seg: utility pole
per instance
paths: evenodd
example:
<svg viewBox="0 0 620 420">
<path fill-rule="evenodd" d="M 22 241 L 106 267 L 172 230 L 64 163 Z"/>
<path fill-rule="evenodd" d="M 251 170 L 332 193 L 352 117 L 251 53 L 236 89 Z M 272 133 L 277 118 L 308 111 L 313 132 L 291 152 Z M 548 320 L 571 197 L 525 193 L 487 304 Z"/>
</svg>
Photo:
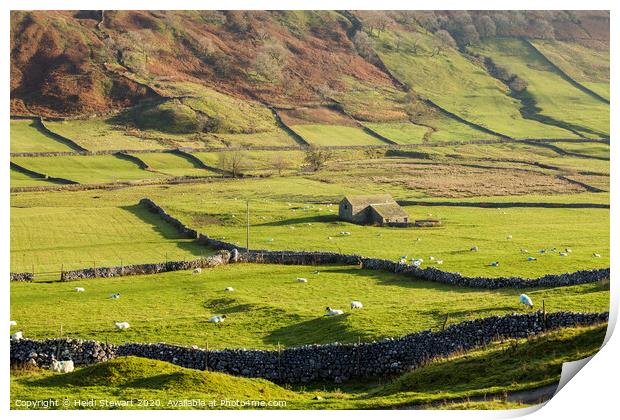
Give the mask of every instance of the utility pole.
<svg viewBox="0 0 620 420">
<path fill-rule="evenodd" d="M 246 252 L 249 253 L 249 243 L 250 225 L 250 221 L 249 204 L 249 200 L 246 200 Z"/>
</svg>

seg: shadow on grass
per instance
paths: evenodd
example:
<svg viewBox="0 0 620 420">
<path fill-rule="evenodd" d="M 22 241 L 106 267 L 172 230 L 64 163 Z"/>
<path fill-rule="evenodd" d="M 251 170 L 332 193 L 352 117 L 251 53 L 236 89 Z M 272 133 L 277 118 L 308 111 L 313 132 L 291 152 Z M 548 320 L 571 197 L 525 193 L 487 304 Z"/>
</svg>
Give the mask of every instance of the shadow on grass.
<svg viewBox="0 0 620 420">
<path fill-rule="evenodd" d="M 359 340 L 363 342 L 375 338 L 364 331 L 353 329 L 350 324 L 349 319 L 353 314 L 348 313 L 343 315 L 328 317 L 330 316 L 324 316 L 284 326 L 274 330 L 262 340 L 266 344 L 274 345 L 278 343 L 286 347 L 297 346 L 310 343 L 317 344 L 324 344 L 336 342 L 347 343 L 353 343 Z"/>
<path fill-rule="evenodd" d="M 211 255 L 214 251 L 193 241 L 182 240 L 184 239 L 176 229 L 164 221 L 157 215 L 149 211 L 138 204 L 135 205 L 121 206 L 120 208 L 131 213 L 146 224 L 152 227 L 153 231 L 167 240 L 179 240 L 175 245 L 180 249 L 188 252 L 195 256 Z"/>
</svg>

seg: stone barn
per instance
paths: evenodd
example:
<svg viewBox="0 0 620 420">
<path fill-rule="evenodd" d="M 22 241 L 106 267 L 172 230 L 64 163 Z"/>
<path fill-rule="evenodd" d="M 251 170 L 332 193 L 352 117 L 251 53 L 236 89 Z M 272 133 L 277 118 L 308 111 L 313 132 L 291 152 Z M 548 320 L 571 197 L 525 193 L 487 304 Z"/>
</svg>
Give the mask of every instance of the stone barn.
<svg viewBox="0 0 620 420">
<path fill-rule="evenodd" d="M 396 202 L 388 193 L 381 195 L 355 196 L 348 196 L 344 197 L 339 206 L 339 219 L 359 224 L 374 225 L 408 226 L 409 222 L 409 216 Z"/>
</svg>

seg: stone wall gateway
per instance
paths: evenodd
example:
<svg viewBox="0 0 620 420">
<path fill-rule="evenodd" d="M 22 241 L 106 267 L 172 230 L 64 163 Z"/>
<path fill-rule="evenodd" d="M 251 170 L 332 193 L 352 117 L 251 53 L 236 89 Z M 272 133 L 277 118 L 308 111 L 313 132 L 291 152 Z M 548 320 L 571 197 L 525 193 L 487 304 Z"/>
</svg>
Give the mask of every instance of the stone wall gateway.
<svg viewBox="0 0 620 420">
<path fill-rule="evenodd" d="M 39 341 L 31 340 L 11 341 L 10 362 L 48 367 L 53 359 L 73 360 L 78 365 L 87 365 L 123 356 L 135 356 L 165 361 L 184 367 L 202 370 L 206 369 L 246 377 L 264 378 L 275 382 L 296 384 L 322 380 L 339 382 L 354 378 L 380 377 L 404 372 L 421 366 L 435 358 L 473 349 L 499 339 L 512 338 L 527 338 L 548 330 L 581 325 L 592 325 L 608 322 L 608 312 L 598 313 L 582 313 L 560 312 L 544 314 L 538 312 L 529 314 L 517 314 L 484 318 L 454 324 L 441 331 L 423 331 L 401 337 L 359 344 L 341 344 L 311 345 L 285 349 L 281 351 L 233 349 L 206 351 L 197 347 L 185 347 L 166 344 L 149 344 L 129 343 L 118 346 L 89 340 L 59 339 Z"/>
</svg>

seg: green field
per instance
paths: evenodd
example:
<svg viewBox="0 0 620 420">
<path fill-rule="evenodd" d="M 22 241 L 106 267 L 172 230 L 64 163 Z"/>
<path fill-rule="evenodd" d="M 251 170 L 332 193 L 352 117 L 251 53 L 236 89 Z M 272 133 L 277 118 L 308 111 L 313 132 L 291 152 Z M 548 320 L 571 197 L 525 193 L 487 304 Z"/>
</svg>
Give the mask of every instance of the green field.
<svg viewBox="0 0 620 420">
<path fill-rule="evenodd" d="M 592 137 L 609 136 L 609 105 L 585 93 L 568 83 L 529 46 L 525 41 L 512 39 L 494 39 L 483 42 L 481 49 L 482 54 L 491 57 L 496 64 L 508 69 L 528 82 L 527 92 L 531 93 L 537 104 L 541 109 L 540 113 L 543 117 L 548 116 L 561 123 L 566 123 L 585 136 Z"/>
<path fill-rule="evenodd" d="M 106 150 L 129 150 L 160 149 L 172 147 L 165 141 L 159 141 L 154 139 L 139 137 L 138 135 L 134 135 L 123 126 L 113 124 L 104 120 L 96 119 L 90 119 L 86 120 L 45 121 L 50 130 L 69 138 L 84 148 L 91 151 Z"/>
<path fill-rule="evenodd" d="M 598 49 L 593 45 L 589 48 L 573 42 L 542 40 L 532 40 L 533 45 L 546 56 L 549 60 L 572 78 L 605 98 L 610 99 L 610 55 L 608 49 Z"/>
<path fill-rule="evenodd" d="M 92 156 L 20 157 L 13 158 L 14 162 L 28 169 L 50 176 L 64 178 L 84 184 L 104 183 L 122 181 L 142 180 L 161 177 L 161 175 L 141 169 L 136 163 L 113 155 L 98 155 Z"/>
<path fill-rule="evenodd" d="M 61 207 L 11 207 L 11 270 L 16 272 L 33 271 L 37 273 L 56 272 L 52 274 L 40 274 L 36 280 L 57 280 L 62 267 L 66 270 L 96 266 L 100 267 L 149 262 L 161 262 L 167 260 L 179 260 L 194 259 L 208 251 L 185 239 L 181 239 L 174 229 L 143 208 L 135 206 L 110 207 L 103 199 L 93 198 L 100 205 L 94 205 L 90 208 L 72 207 L 71 199 Z M 97 192 L 90 194 L 94 197 L 98 196 Z"/>
<path fill-rule="evenodd" d="M 429 218 L 428 213 L 443 220 L 443 226 L 436 228 L 397 228 L 360 226 L 337 220 L 337 202 L 346 194 L 389 192 L 398 199 L 428 199 L 417 192 L 360 180 L 356 185 L 345 185 L 298 177 L 291 178 L 275 177 L 266 179 L 250 179 L 176 186 L 149 186 L 107 191 L 62 192 L 47 196 L 44 204 L 40 203 L 43 193 L 23 193 L 12 195 L 12 205 L 56 207 L 62 209 L 69 199 L 74 207 L 95 209 L 103 202 L 112 207 L 134 206 L 144 195 L 150 197 L 188 225 L 210 236 L 241 244 L 245 244 L 245 199 L 250 199 L 251 216 L 250 243 L 251 248 L 340 251 L 395 260 L 402 255 L 423 259 L 426 267 L 429 255 L 444 261 L 440 269 L 489 277 L 515 275 L 530 277 L 589 268 L 607 267 L 609 263 L 609 209 L 482 208 L 405 206 L 405 210 L 415 219 Z M 608 195 L 586 194 L 568 194 L 552 197 L 534 196 L 486 198 L 487 201 L 537 201 L 578 202 L 582 195 L 585 202 L 608 202 Z M 567 257 L 560 257 L 558 251 L 571 247 L 573 252 Z M 538 249 L 554 247 L 559 250 L 539 255 Z M 539 261 L 526 261 L 529 255 L 536 255 Z M 500 261 L 499 267 L 489 267 L 490 261 Z M 474 244 L 480 248 L 478 252 L 468 251 Z M 351 232 L 349 236 L 340 235 L 341 230 Z M 593 258 L 592 253 L 599 253 L 602 258 Z M 61 223 L 56 230 L 63 232 Z M 485 201 L 484 197 L 472 201 Z M 505 239 L 512 234 L 513 240 Z"/>
<path fill-rule="evenodd" d="M 70 152 L 74 150 L 66 144 L 50 136 L 41 130 L 34 120 L 10 120 L 10 152 Z"/>
<path fill-rule="evenodd" d="M 511 340 L 492 344 L 483 349 L 434 361 L 430 364 L 394 378 L 381 381 L 350 382 L 342 384 L 314 384 L 293 387 L 276 385 L 265 380 L 240 378 L 215 372 L 206 372 L 178 367 L 164 362 L 132 357 L 118 359 L 79 369 L 72 373 L 59 375 L 46 370 L 26 370 L 12 369 L 11 374 L 11 407 L 16 408 L 14 400 L 62 400 L 66 398 L 72 400 L 103 399 L 111 401 L 134 400 L 137 409 L 137 399 L 160 400 L 163 408 L 168 408 L 167 400 L 188 399 L 216 400 L 213 408 L 223 408 L 216 403 L 221 400 L 272 400 L 285 401 L 287 409 L 349 409 L 398 408 L 463 409 L 505 409 L 526 407 L 522 403 L 507 402 L 502 394 L 541 387 L 559 381 L 563 363 L 588 357 L 598 351 L 605 334 L 606 325 L 594 327 L 567 329 L 548 333 L 530 340 Z"/>
<path fill-rule="evenodd" d="M 23 187 L 42 186 L 46 186 L 59 185 L 55 183 L 42 178 L 37 178 L 12 169 L 10 169 L 10 183 L 11 187 Z"/>
<path fill-rule="evenodd" d="M 508 89 L 487 73 L 483 67 L 475 64 L 456 51 L 448 49 L 431 58 L 432 45 L 435 41 L 432 37 L 421 32 L 415 34 L 421 41 L 418 47 L 421 52 L 418 56 L 408 53 L 412 48 L 414 33 L 399 31 L 381 31 L 380 36 L 374 39 L 377 52 L 386 65 L 398 78 L 424 97 L 429 98 L 442 107 L 464 119 L 508 136 L 519 138 L 571 138 L 576 136 L 567 130 L 524 119 L 519 111 L 520 102 L 508 96 Z M 400 38 L 401 48 L 397 51 L 387 46 L 395 44 L 396 38 Z"/>
<path fill-rule="evenodd" d="M 322 146 L 368 145 L 381 145 L 386 143 L 366 133 L 362 129 L 355 127 L 319 124 L 299 124 L 291 126 L 294 131 L 311 144 Z"/>
<path fill-rule="evenodd" d="M 399 144 L 421 144 L 425 135 L 429 131 L 428 127 L 417 125 L 410 123 L 365 123 L 365 125 L 381 135 L 382 135 Z"/>
<path fill-rule="evenodd" d="M 176 176 L 212 176 L 217 175 L 216 173 L 199 167 L 193 162 L 182 156 L 173 153 L 165 152 L 160 153 L 135 153 L 131 154 L 144 162 L 154 171 L 165 175 Z"/>
<path fill-rule="evenodd" d="M 506 289 L 494 291 L 459 288 L 409 278 L 395 274 L 364 270 L 349 266 L 297 266 L 241 264 L 217 267 L 196 275 L 189 271 L 125 278 L 96 279 L 64 283 L 13 284 L 11 288 L 11 319 L 15 319 L 27 338 L 42 338 L 58 336 L 61 323 L 64 334 L 71 337 L 116 342 L 165 342 L 188 345 L 203 345 L 208 340 L 210 348 L 274 348 L 279 343 L 286 347 L 317 343 L 367 341 L 441 327 L 447 315 L 450 323 L 493 315 L 502 315 L 524 310 L 518 302 L 519 290 Z M 547 311 L 605 311 L 609 306 L 609 290 L 596 284 L 578 286 L 527 290 L 539 310 L 544 299 Z M 326 306 L 345 310 L 345 315 L 338 317 L 324 317 Z M 227 314 L 226 322 L 220 327 L 207 322 L 210 316 Z M 121 332 L 115 331 L 113 320 L 130 322 L 131 329 Z M 348 310 L 351 300 L 362 300 L 364 308 L 357 311 Z M 86 293 L 74 293 L 75 286 L 85 287 Z M 109 299 L 109 295 L 115 292 L 122 294 L 120 299 Z M 307 278 L 309 283 L 297 283 L 297 277 Z M 235 288 L 233 292 L 223 291 L 228 286 Z"/>
</svg>

